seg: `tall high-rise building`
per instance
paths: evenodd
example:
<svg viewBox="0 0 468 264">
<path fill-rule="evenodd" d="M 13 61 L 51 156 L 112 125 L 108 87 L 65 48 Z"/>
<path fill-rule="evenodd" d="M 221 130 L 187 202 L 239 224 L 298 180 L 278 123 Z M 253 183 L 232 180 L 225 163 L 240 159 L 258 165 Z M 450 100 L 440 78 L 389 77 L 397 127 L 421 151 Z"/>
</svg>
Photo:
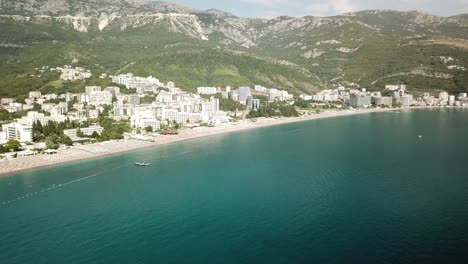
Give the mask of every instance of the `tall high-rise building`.
<svg viewBox="0 0 468 264">
<path fill-rule="evenodd" d="M 238 93 L 239 95 L 239 99 L 238 97 L 239 102 L 240 102 L 245 104 L 249 96 L 252 96 L 250 87 L 239 87 Z"/>
</svg>

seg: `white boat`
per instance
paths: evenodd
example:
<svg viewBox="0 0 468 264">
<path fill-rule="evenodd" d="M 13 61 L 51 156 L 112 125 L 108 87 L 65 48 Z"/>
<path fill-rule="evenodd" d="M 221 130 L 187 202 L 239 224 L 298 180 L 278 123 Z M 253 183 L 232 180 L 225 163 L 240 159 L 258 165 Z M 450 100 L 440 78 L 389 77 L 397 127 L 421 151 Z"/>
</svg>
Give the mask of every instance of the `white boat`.
<svg viewBox="0 0 468 264">
<path fill-rule="evenodd" d="M 135 165 L 140 166 L 149 166 L 150 164 L 151 163 L 140 162 L 136 162 Z"/>
</svg>

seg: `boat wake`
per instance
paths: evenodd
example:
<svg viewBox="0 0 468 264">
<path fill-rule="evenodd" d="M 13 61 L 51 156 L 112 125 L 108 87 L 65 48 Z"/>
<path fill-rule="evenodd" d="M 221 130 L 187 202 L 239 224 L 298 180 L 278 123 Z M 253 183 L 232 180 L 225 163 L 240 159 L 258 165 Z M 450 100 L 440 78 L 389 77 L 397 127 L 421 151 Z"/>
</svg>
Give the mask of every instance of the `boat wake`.
<svg viewBox="0 0 468 264">
<path fill-rule="evenodd" d="M 20 201 L 26 199 L 31 198 L 38 195 L 61 188 L 92 178 L 96 177 L 105 173 L 106 172 L 110 171 L 110 170 L 106 170 L 90 175 L 71 181 L 59 184 L 54 184 L 51 186 L 47 188 L 45 188 L 39 191 L 22 196 L 18 197 L 14 199 L 2 202 L 1 205 L 6 205 Z M 132 164 L 126 164 L 121 166 L 115 167 L 111 170 L 120 169 L 121 168 L 130 166 Z"/>
</svg>

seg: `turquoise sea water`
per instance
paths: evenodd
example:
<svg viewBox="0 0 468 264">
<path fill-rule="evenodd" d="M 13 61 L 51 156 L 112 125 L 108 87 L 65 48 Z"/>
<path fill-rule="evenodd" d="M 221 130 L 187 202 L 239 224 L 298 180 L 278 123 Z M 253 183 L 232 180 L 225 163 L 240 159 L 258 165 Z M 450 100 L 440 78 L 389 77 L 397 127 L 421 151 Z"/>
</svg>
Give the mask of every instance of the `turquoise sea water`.
<svg viewBox="0 0 468 264">
<path fill-rule="evenodd" d="M 458 110 L 417 111 L 370 114 L 297 123 L 218 136 L 119 155 L 31 171 L 0 178 L 0 264 L 19 263 L 468 263 L 468 111 Z M 136 161 L 149 161 L 153 166 L 143 168 L 132 165 Z"/>
</svg>

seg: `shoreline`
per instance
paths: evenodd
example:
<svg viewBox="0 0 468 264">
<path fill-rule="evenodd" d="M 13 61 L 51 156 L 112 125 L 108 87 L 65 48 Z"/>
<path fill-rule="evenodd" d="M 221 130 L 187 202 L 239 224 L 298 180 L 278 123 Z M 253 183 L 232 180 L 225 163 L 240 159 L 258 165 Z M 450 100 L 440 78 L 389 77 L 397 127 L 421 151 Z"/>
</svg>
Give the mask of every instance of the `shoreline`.
<svg viewBox="0 0 468 264">
<path fill-rule="evenodd" d="M 160 136 L 156 137 L 156 142 L 149 142 L 134 140 L 118 140 L 71 147 L 70 149 L 60 150 L 58 154 L 50 155 L 43 154 L 27 157 L 22 157 L 0 162 L 0 177 L 5 177 L 12 176 L 19 172 L 36 170 L 36 169 L 48 167 L 109 156 L 166 145 L 174 143 L 181 142 L 219 135 L 223 135 L 236 132 L 252 130 L 258 128 L 276 126 L 285 124 L 310 121 L 314 120 L 355 115 L 364 114 L 422 109 L 444 109 L 441 107 L 415 107 L 398 109 L 392 108 L 380 108 L 353 110 L 345 110 L 325 112 L 318 114 L 313 114 L 306 116 L 287 118 L 260 118 L 253 122 L 249 120 L 244 120 L 237 123 L 230 123 L 215 127 L 199 127 L 191 129 L 182 129 L 178 135 L 170 136 Z"/>
</svg>

